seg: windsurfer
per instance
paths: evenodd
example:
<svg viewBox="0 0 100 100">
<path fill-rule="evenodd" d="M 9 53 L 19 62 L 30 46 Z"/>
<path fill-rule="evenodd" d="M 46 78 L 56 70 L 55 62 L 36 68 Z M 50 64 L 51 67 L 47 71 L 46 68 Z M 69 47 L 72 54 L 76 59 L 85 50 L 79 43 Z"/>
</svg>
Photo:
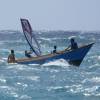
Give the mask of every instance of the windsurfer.
<svg viewBox="0 0 100 100">
<path fill-rule="evenodd" d="M 53 53 L 57 53 L 57 49 L 56 51 L 57 47 L 55 44 L 54 48 Z"/>
<path fill-rule="evenodd" d="M 70 43 L 71 41 L 71 45 L 67 46 L 69 47 L 64 50 L 73 50 L 78 48 L 77 41 L 76 43 L 74 38 L 71 38 Z"/>
<path fill-rule="evenodd" d="M 11 54 L 9 54 L 8 59 L 8 63 L 14 63 L 15 61 L 15 57 L 14 50 L 11 50 Z"/>
<path fill-rule="evenodd" d="M 33 57 L 31 56 L 32 52 L 30 51 L 29 53 L 26 49 L 25 52 L 25 56 L 29 58 Z"/>
<path fill-rule="evenodd" d="M 71 47 L 72 51 L 73 49 L 77 49 L 78 47 L 77 43 L 75 41 L 73 37 L 70 41 L 71 41 Z"/>
</svg>

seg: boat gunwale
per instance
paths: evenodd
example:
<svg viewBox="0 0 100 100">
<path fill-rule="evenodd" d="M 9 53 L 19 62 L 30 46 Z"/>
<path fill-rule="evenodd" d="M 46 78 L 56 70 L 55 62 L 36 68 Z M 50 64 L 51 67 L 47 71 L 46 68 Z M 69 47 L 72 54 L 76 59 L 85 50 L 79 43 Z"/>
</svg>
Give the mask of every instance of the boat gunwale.
<svg viewBox="0 0 100 100">
<path fill-rule="evenodd" d="M 63 54 L 64 53 L 69 52 L 69 53 L 73 51 L 75 51 L 82 48 L 89 46 L 94 44 L 94 42 L 90 43 L 79 47 L 80 48 L 73 50 L 65 50 L 67 49 L 60 51 L 59 51 L 56 53 L 46 54 L 41 56 L 29 58 L 20 58 L 15 60 L 16 64 L 18 61 L 18 63 L 28 61 L 26 62 L 31 61 L 35 60 L 33 61 L 35 61 L 44 59 L 52 57 Z"/>
</svg>

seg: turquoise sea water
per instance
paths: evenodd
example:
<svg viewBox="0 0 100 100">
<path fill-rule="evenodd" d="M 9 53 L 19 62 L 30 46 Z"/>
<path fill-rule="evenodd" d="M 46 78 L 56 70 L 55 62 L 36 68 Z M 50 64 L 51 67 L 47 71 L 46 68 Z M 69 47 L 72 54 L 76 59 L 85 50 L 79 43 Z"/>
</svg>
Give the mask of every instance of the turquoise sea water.
<svg viewBox="0 0 100 100">
<path fill-rule="evenodd" d="M 42 65 L 35 65 L 37 64 L 31 65 L 7 64 L 6 60 L 11 48 L 12 49 L 14 49 L 17 58 L 24 57 L 24 51 L 29 49 L 29 47 L 24 37 L 23 33 L 22 33 L 18 31 L 0 31 L 0 100 L 100 100 L 100 32 L 83 32 L 79 31 L 75 32 L 57 31 L 50 31 L 48 32 L 44 31 L 36 32 L 37 37 L 39 42 L 40 43 L 43 54 L 48 53 L 50 53 L 53 48 L 54 44 L 58 46 L 57 50 L 62 50 L 68 46 L 70 44 L 69 39 L 72 37 L 74 37 L 78 43 L 78 45 L 81 45 L 86 44 L 91 42 L 95 42 L 94 46 L 91 49 L 85 58 L 79 68 L 68 64 L 64 59 L 62 59 L 52 62 L 46 63 Z"/>
</svg>

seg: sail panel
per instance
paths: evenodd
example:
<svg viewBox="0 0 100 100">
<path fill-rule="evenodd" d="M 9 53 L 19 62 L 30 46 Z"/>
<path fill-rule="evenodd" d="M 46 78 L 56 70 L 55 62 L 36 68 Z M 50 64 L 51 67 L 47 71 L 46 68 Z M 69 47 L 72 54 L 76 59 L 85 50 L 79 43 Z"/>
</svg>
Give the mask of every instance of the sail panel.
<svg viewBox="0 0 100 100">
<path fill-rule="evenodd" d="M 21 21 L 23 32 L 28 43 L 33 52 L 38 56 L 42 55 L 41 54 L 40 47 L 34 33 L 33 32 L 30 24 L 28 20 L 26 19 L 21 19 Z"/>
</svg>

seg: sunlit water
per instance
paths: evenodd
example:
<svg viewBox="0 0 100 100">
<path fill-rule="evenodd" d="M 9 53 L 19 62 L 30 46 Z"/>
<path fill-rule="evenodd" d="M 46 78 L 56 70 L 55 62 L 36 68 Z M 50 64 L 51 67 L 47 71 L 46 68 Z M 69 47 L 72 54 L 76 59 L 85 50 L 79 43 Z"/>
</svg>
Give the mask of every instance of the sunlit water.
<svg viewBox="0 0 100 100">
<path fill-rule="evenodd" d="M 62 50 L 64 49 L 70 44 L 69 39 L 72 37 L 74 37 L 78 43 L 78 45 L 81 45 L 86 44 L 92 42 L 96 42 L 88 53 L 80 66 L 80 67 L 71 66 L 63 59 L 58 60 L 53 62 L 46 63 L 42 65 L 35 64 L 33 65 L 28 65 L 8 64 L 6 61 L 11 48 L 15 50 L 16 57 L 19 58 L 24 57 L 24 51 L 29 49 L 29 47 L 24 37 L 23 33 L 14 31 L 0 31 L 0 100 L 100 100 L 100 33 L 98 32 L 68 32 L 64 31 L 40 32 L 36 32 L 37 36 L 39 43 L 40 43 L 43 54 L 45 54 L 50 53 L 53 48 L 54 44 L 58 46 L 57 50 Z"/>
</svg>

